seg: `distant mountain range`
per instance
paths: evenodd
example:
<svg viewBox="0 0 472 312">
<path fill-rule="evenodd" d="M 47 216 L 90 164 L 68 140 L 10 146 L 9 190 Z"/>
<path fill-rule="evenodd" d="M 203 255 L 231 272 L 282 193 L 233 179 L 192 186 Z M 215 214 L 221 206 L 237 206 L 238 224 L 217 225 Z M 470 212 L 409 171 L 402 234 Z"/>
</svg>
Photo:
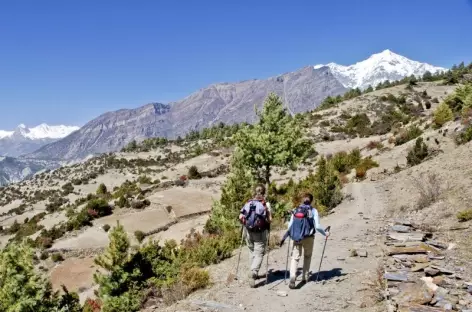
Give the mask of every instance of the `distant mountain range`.
<svg viewBox="0 0 472 312">
<path fill-rule="evenodd" d="M 261 107 L 268 93 L 274 92 L 282 97 L 287 108 L 292 114 L 315 109 L 326 97 L 342 94 L 352 88 L 366 89 L 369 85 L 375 86 L 379 83 L 387 80 L 394 81 L 413 75 L 421 76 L 427 71 L 434 73 L 447 69 L 410 60 L 389 50 L 385 50 L 353 65 L 345 66 L 332 63 L 325 65 L 308 66 L 295 71 L 264 79 L 249 80 L 233 83 L 220 83 L 211 85 L 195 92 L 184 99 L 169 104 L 153 103 L 134 109 L 120 110 L 104 114 L 84 125 L 81 129 L 58 141 L 47 145 L 28 155 L 29 158 L 44 159 L 76 160 L 92 154 L 118 150 L 132 140 L 138 140 L 158 136 L 173 138 L 187 133 L 192 130 L 198 130 L 212 125 L 218 122 L 229 124 L 241 122 L 255 122 L 254 107 Z"/>
<path fill-rule="evenodd" d="M 274 92 L 281 96 L 289 112 L 293 114 L 314 109 L 328 96 L 336 96 L 354 88 L 366 89 L 369 85 L 374 87 L 385 80 L 395 81 L 412 75 L 421 76 L 427 72 L 436 73 L 447 69 L 411 60 L 388 50 L 375 54 L 365 60 L 349 66 L 345 66 L 333 63 L 305 67 L 295 71 L 264 79 L 257 79 L 231 83 L 220 83 L 211 85 L 195 92 L 182 100 L 167 104 L 153 103 L 134 109 L 124 109 L 106 113 L 89 122 L 81 128 L 68 126 L 49 126 L 44 124 L 28 129 L 22 124 L 13 131 L 0 131 L 0 155 L 16 156 L 24 155 L 16 159 L 9 157 L 0 157 L 0 185 L 22 179 L 40 170 L 57 166 L 64 163 L 78 161 L 90 155 L 118 150 L 131 141 L 160 136 L 172 138 L 222 122 L 229 124 L 241 122 L 253 123 L 256 119 L 254 107 L 261 108 L 268 93 Z"/>
<path fill-rule="evenodd" d="M 67 136 L 73 132 L 79 129 L 79 127 L 73 126 L 66 126 L 62 125 L 54 126 L 50 126 L 46 124 L 42 124 L 32 128 L 28 128 L 21 123 L 15 130 L 11 131 L 0 130 L 0 156 L 10 156 L 14 157 L 30 153 L 49 143 L 51 143 Z"/>
</svg>

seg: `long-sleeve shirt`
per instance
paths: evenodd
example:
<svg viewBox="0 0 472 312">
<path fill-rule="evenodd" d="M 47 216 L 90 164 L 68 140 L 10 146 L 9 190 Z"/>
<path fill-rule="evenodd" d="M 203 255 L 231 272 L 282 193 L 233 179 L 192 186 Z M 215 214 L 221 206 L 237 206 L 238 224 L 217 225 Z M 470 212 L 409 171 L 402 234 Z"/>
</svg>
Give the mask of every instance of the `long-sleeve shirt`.
<svg viewBox="0 0 472 312">
<path fill-rule="evenodd" d="M 316 209 L 312 207 L 311 214 L 313 218 L 314 224 L 314 228 L 310 233 L 310 235 L 313 235 L 315 229 L 324 236 L 326 236 L 326 234 L 324 230 L 319 222 L 319 217 L 318 213 Z M 293 218 L 293 214 L 292 214 L 288 225 L 288 229 L 290 229 L 291 224 L 292 226 Z"/>
</svg>

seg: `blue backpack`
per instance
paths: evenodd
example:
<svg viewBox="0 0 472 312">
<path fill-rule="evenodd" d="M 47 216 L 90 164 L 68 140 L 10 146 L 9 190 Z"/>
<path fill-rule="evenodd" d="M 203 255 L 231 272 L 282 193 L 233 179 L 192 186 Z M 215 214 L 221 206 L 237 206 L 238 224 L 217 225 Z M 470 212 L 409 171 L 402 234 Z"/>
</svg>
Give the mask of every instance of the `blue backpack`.
<svg viewBox="0 0 472 312">
<path fill-rule="evenodd" d="M 246 218 L 245 226 L 248 231 L 255 232 L 262 232 L 268 228 L 267 215 L 267 209 L 264 201 L 254 200 L 249 200 L 247 205 L 248 211 L 244 210 L 244 214 Z"/>
<path fill-rule="evenodd" d="M 311 236 L 311 232 L 314 228 L 314 220 L 312 215 L 312 206 L 303 204 L 298 207 L 292 211 L 293 218 L 292 219 L 292 223 L 289 229 L 289 235 L 294 242 L 299 242 L 305 238 Z"/>
</svg>

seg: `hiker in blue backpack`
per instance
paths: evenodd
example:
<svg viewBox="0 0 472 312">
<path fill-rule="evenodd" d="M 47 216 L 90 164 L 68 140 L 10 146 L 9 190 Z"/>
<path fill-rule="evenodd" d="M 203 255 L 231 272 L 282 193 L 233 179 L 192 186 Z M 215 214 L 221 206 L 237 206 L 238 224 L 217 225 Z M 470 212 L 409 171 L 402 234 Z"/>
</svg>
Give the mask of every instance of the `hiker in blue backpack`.
<svg viewBox="0 0 472 312">
<path fill-rule="evenodd" d="M 262 185 L 258 185 L 255 190 L 255 194 L 254 198 L 249 200 L 240 211 L 239 220 L 244 225 L 246 242 L 249 249 L 249 264 L 250 266 L 249 281 L 251 288 L 255 287 L 255 281 L 258 277 L 258 275 L 265 253 L 268 237 L 268 232 L 270 227 L 270 223 L 272 219 L 269 203 L 265 201 L 265 187 Z"/>
<path fill-rule="evenodd" d="M 318 212 L 315 208 L 311 206 L 313 199 L 313 195 L 307 192 L 303 197 L 303 203 L 292 211 L 290 220 L 288 226 L 288 230 L 284 237 L 280 243 L 281 246 L 288 235 L 293 241 L 292 258 L 290 268 L 290 279 L 289 288 L 294 289 L 298 264 L 303 250 L 304 259 L 303 264 L 302 279 L 302 283 L 307 283 L 314 243 L 315 230 L 319 232 L 324 236 L 329 236 L 329 231 L 326 231 L 320 226 Z"/>
</svg>

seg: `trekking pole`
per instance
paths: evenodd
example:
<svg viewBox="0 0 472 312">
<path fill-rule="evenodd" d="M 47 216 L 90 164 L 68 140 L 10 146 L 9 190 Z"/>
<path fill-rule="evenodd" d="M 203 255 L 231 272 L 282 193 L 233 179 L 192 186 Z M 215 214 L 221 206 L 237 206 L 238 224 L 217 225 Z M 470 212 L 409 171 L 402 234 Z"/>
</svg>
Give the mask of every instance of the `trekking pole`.
<svg viewBox="0 0 472 312">
<path fill-rule="evenodd" d="M 236 272 L 235 279 L 238 279 L 238 273 L 240 261 L 241 254 L 243 243 L 244 236 L 243 225 L 241 225 L 241 241 L 240 245 L 238 258 Z"/>
<path fill-rule="evenodd" d="M 319 276 L 320 272 L 323 259 L 326 246 L 328 238 L 328 236 L 326 236 L 323 249 L 321 258 L 319 267 L 317 275 L 316 282 L 318 282 L 319 278 Z M 328 226 L 325 230 L 325 232 L 330 230 L 330 226 Z"/>
<path fill-rule="evenodd" d="M 287 247 L 287 251 L 286 264 L 286 269 L 284 279 L 284 283 L 286 284 L 288 270 L 288 266 L 290 250 L 290 239 L 289 239 Z"/>
<path fill-rule="evenodd" d="M 266 268 L 266 284 L 268 284 L 269 276 L 269 253 L 270 231 L 270 223 L 269 226 L 268 230 L 267 245 L 267 251 Z"/>
</svg>

